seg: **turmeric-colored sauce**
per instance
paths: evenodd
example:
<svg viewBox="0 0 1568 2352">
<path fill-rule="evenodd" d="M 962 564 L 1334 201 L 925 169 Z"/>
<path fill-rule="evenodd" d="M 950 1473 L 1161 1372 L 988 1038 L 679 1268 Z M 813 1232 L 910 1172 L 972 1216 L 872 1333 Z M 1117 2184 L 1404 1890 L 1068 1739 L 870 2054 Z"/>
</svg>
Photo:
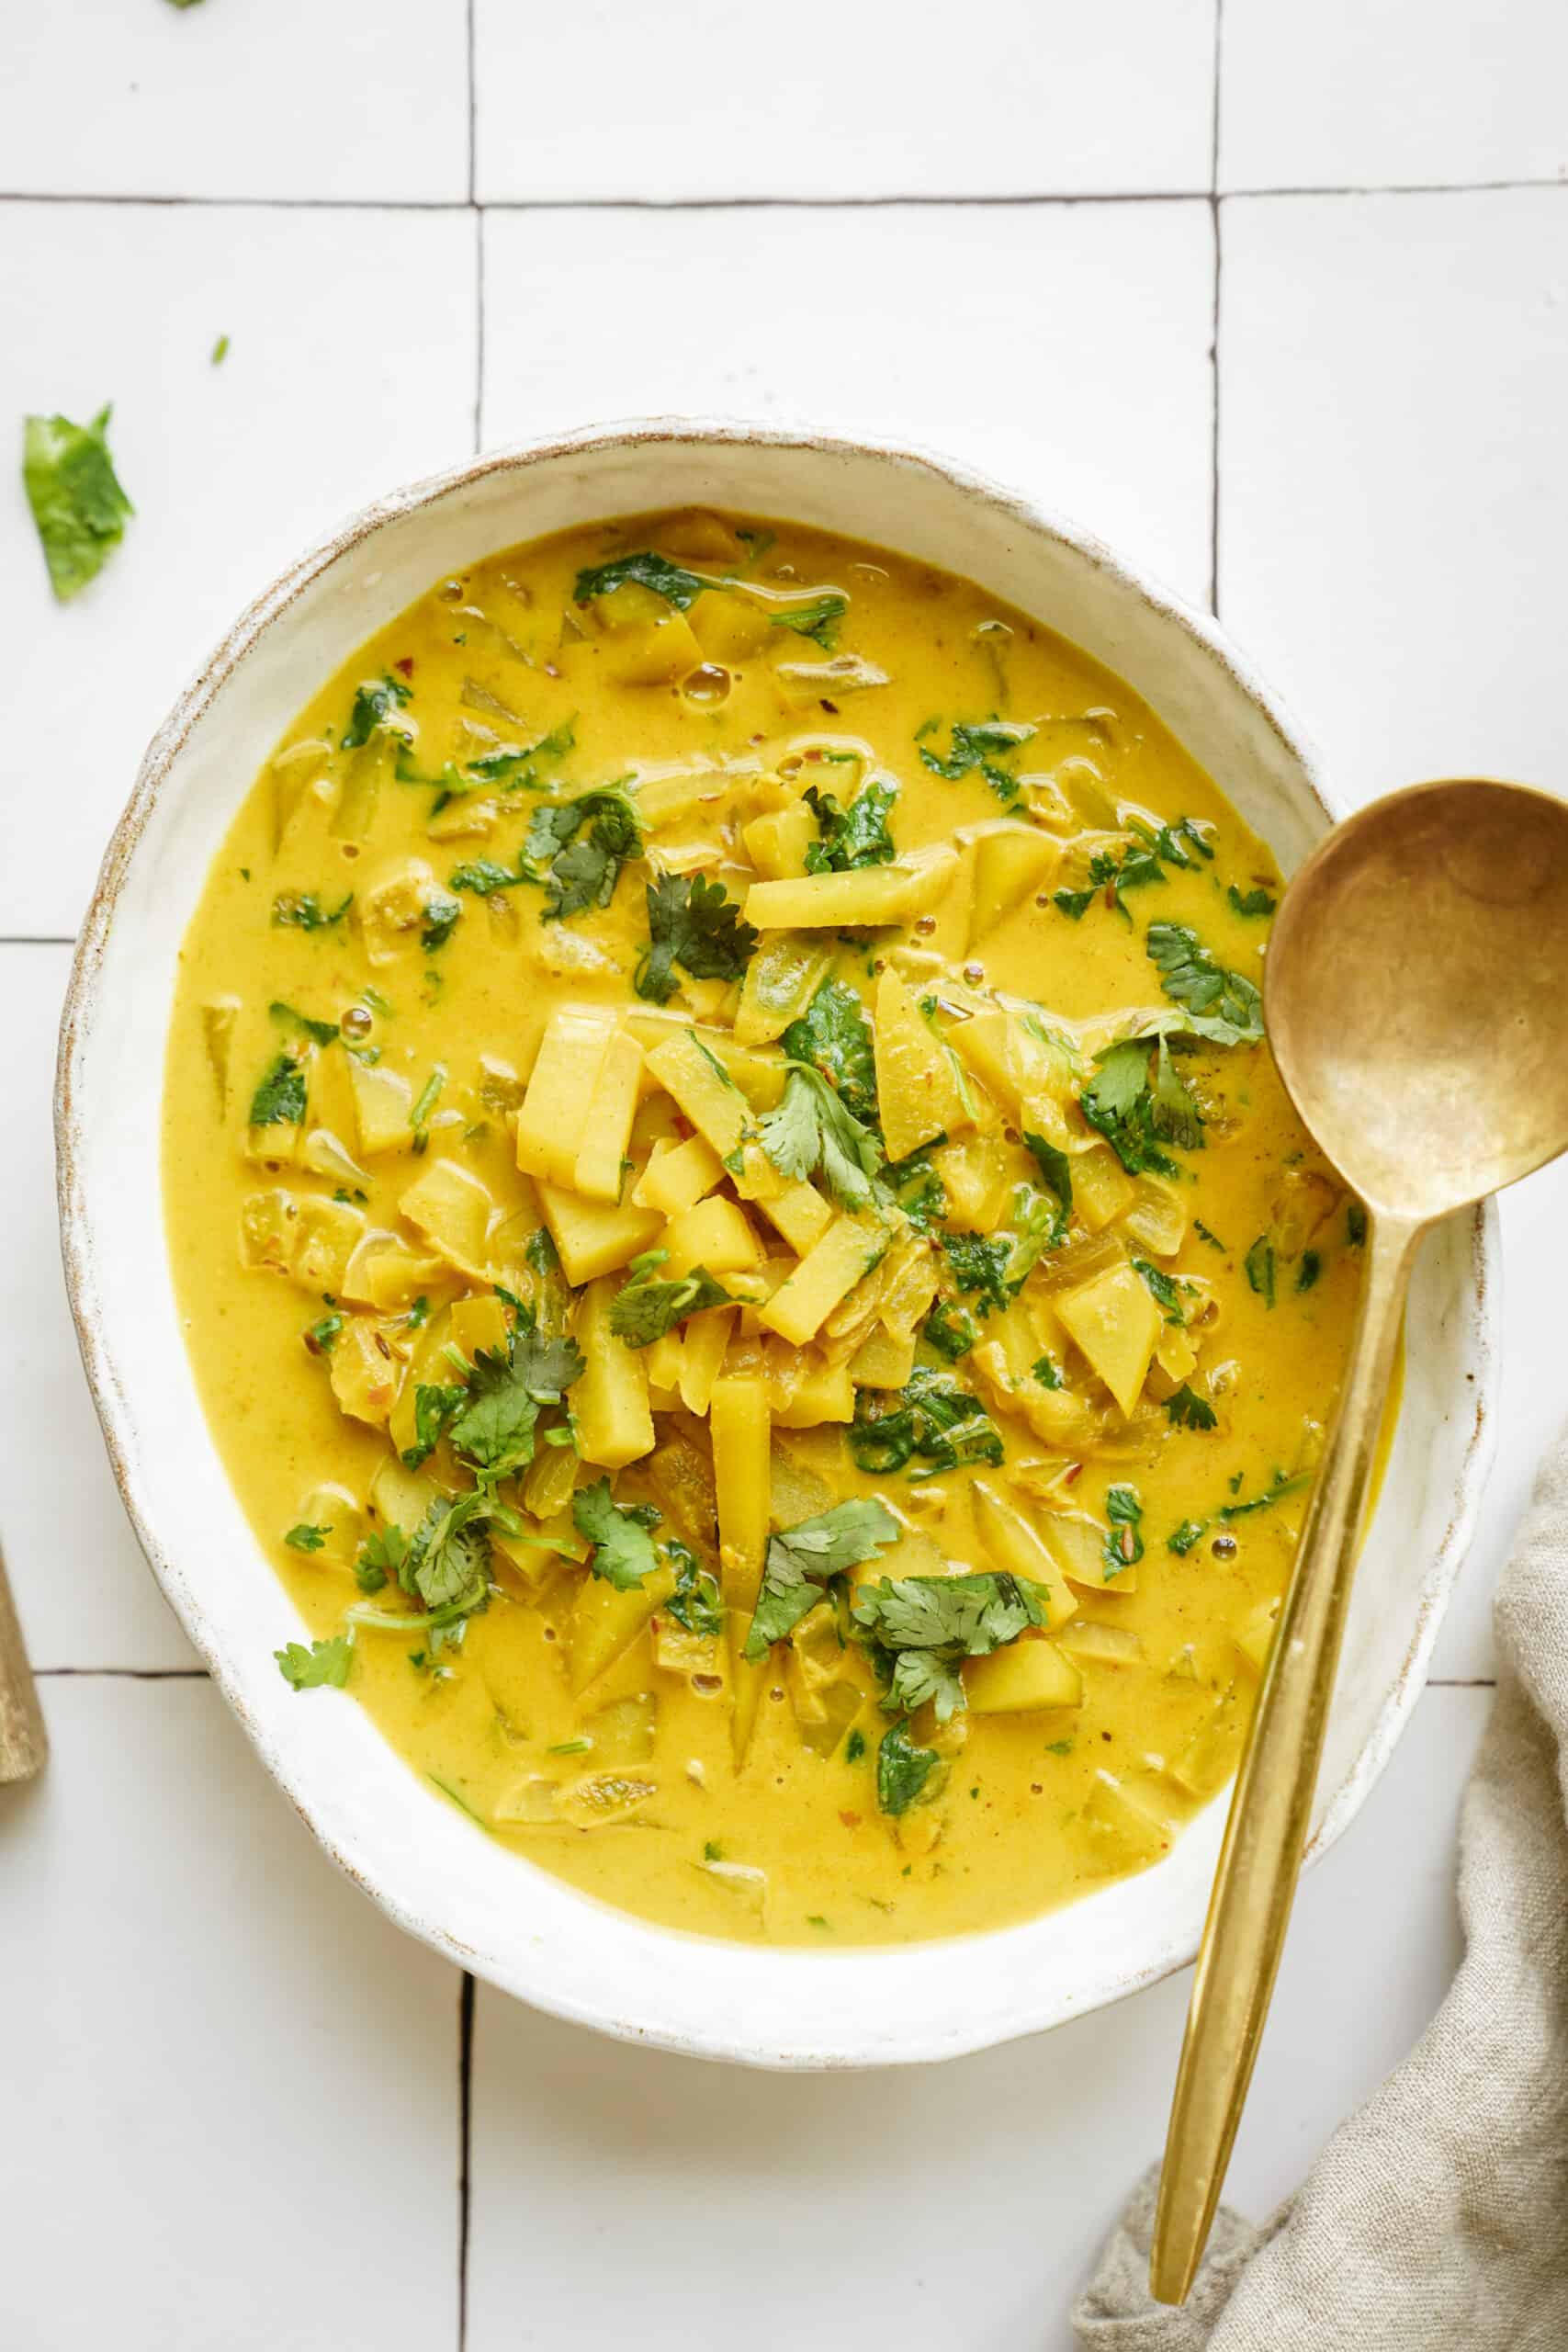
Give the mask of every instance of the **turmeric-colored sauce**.
<svg viewBox="0 0 1568 2352">
<path fill-rule="evenodd" d="M 804 527 L 688 513 L 588 527 L 476 563 L 389 623 L 300 713 L 241 807 L 188 931 L 171 1034 L 164 1124 L 166 1210 L 186 1333 L 211 1429 L 247 1514 L 311 1634 L 297 1644 L 279 1594 L 279 1667 L 309 1706 L 362 1702 L 412 1768 L 411 1806 L 441 1793 L 529 1861 L 644 1917 L 706 1934 L 826 1946 L 971 1932 L 1022 1918 L 1156 1860 L 1234 1770 L 1343 1361 L 1359 1279 L 1361 1212 L 1307 1142 L 1263 1042 L 1259 983 L 1280 877 L 1272 856 L 1134 691 L 1049 630 L 958 576 Z"/>
</svg>

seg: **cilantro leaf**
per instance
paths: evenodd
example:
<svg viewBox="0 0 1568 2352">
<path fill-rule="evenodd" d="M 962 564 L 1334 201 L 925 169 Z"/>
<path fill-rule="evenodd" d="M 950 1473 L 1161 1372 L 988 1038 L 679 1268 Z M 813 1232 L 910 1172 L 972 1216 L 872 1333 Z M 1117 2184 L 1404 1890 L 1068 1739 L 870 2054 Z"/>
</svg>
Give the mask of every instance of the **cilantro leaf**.
<svg viewBox="0 0 1568 2352">
<path fill-rule="evenodd" d="M 1165 1401 L 1165 1408 L 1173 1425 L 1205 1431 L 1216 1428 L 1218 1417 L 1213 1405 L 1197 1394 L 1189 1384 L 1184 1383 Z"/>
<path fill-rule="evenodd" d="M 907 1714 L 930 1701 L 940 1724 L 966 1704 L 958 1668 L 964 1657 L 987 1656 L 1047 1622 L 1043 1589 L 1006 1573 L 884 1579 L 859 1589 L 851 1613 L 867 1639 L 874 1659 L 888 1686 L 887 1704 Z"/>
<path fill-rule="evenodd" d="M 493 896 L 534 879 L 520 855 L 516 867 L 503 866 L 492 859 L 481 858 L 462 864 L 449 874 L 449 885 L 454 890 L 469 892 L 479 896 Z"/>
<path fill-rule="evenodd" d="M 1016 799 L 1020 788 L 1016 776 L 999 763 L 1032 739 L 1037 731 L 1032 724 L 1003 721 L 994 718 L 987 721 L 952 724 L 950 753 L 944 757 L 919 744 L 919 759 L 930 771 L 948 781 L 959 781 L 977 770 L 1005 805 Z"/>
<path fill-rule="evenodd" d="M 107 405 L 86 427 L 61 416 L 28 415 L 24 427 L 23 484 L 57 601 L 69 601 L 94 579 L 123 536 L 125 517 L 135 512 L 115 472 L 106 439 L 111 411 Z"/>
<path fill-rule="evenodd" d="M 517 1521 L 483 1488 L 476 1488 L 455 1499 L 440 1496 L 430 1504 L 400 1566 L 399 1582 L 420 1599 L 428 1613 L 441 1622 L 434 1629 L 439 1633 L 457 1620 L 484 1608 L 489 1599 L 487 1524 L 493 1519 L 516 1530 Z"/>
<path fill-rule="evenodd" d="M 293 1641 L 273 1654 L 284 1679 L 296 1691 L 317 1688 L 343 1688 L 347 1680 L 353 1647 L 351 1635 L 340 1634 L 325 1640 L 313 1640 L 309 1648 Z"/>
<path fill-rule="evenodd" d="M 977 1312 L 983 1321 L 994 1308 L 1005 1309 L 1013 1293 L 1007 1278 L 1013 1248 L 1007 1235 L 984 1236 L 944 1232 L 940 1237 L 954 1283 L 961 1294 L 978 1296 Z"/>
<path fill-rule="evenodd" d="M 323 1546 L 326 1536 L 333 1532 L 330 1524 L 322 1525 L 300 1521 L 289 1529 L 282 1539 L 286 1545 L 302 1553 L 310 1554 L 320 1551 Z"/>
<path fill-rule="evenodd" d="M 763 1657 L 772 1643 L 785 1636 L 820 1599 L 827 1579 L 874 1556 L 879 1546 L 897 1540 L 899 1524 L 880 1500 L 853 1498 L 773 1535 L 768 1545 L 761 1585 L 743 1655 L 753 1661 Z"/>
<path fill-rule="evenodd" d="M 855 1420 L 846 1432 L 852 1458 L 859 1468 L 872 1476 L 886 1475 L 917 1461 L 921 1465 L 909 1473 L 915 1478 L 976 1463 L 1001 1464 L 1004 1451 L 1001 1435 L 977 1399 L 950 1374 L 918 1365 L 905 1387 L 894 1393 L 883 1411 L 874 1412 L 869 1389 L 857 1391 Z"/>
<path fill-rule="evenodd" d="M 1129 1174 L 1140 1174 L 1151 1170 L 1170 1175 L 1178 1173 L 1177 1165 L 1158 1146 L 1159 1131 L 1150 1075 L 1151 1047 L 1146 1040 L 1130 1040 L 1111 1046 L 1096 1056 L 1096 1074 L 1080 1091 L 1080 1107 L 1086 1119 L 1104 1136 Z"/>
<path fill-rule="evenodd" d="M 899 1208 L 913 1225 L 924 1231 L 947 1214 L 947 1197 L 942 1177 L 931 1163 L 929 1154 L 940 1138 L 936 1138 L 931 1145 L 923 1146 L 898 1163 L 890 1163 L 883 1170 L 883 1182 Z"/>
<path fill-rule="evenodd" d="M 458 900 L 436 893 L 423 902 L 421 944 L 426 953 L 432 953 L 446 944 L 460 917 L 461 908 Z"/>
<path fill-rule="evenodd" d="M 415 1443 L 401 1450 L 401 1461 L 411 1470 L 420 1467 L 436 1445 L 448 1424 L 464 1405 L 468 1392 L 462 1385 L 418 1383 L 415 1387 Z"/>
<path fill-rule="evenodd" d="M 622 1510 L 613 1502 L 608 1476 L 575 1492 L 572 1504 L 573 1521 L 579 1532 L 595 1546 L 591 1564 L 592 1575 L 609 1582 L 616 1590 L 626 1591 L 638 1588 L 659 1564 L 649 1528 L 659 1522 L 659 1513 L 649 1505 Z"/>
<path fill-rule="evenodd" d="M 675 989 L 672 966 L 678 964 L 694 978 L 739 979 L 758 944 L 760 933 L 743 919 L 739 904 L 730 899 L 722 885 L 697 876 L 661 874 L 646 890 L 650 941 L 636 969 L 634 984 L 640 997 L 656 1003 L 665 1003 Z"/>
<path fill-rule="evenodd" d="M 1322 1269 L 1322 1260 L 1319 1252 L 1309 1248 L 1303 1251 L 1298 1266 L 1295 1289 L 1299 1295 L 1314 1286 L 1320 1276 Z"/>
<path fill-rule="evenodd" d="M 1145 1259 L 1134 1257 L 1131 1262 L 1145 1283 L 1168 1325 L 1182 1329 L 1186 1322 L 1181 1288 L 1178 1281 Z"/>
<path fill-rule="evenodd" d="M 726 1613 L 717 1581 L 686 1545 L 675 1538 L 660 1546 L 668 1562 L 676 1569 L 676 1583 L 673 1594 L 664 1605 L 664 1611 L 697 1637 L 716 1638 L 723 1630 Z"/>
<path fill-rule="evenodd" d="M 1276 1303 L 1276 1252 L 1267 1236 L 1260 1236 L 1250 1246 L 1244 1258 L 1244 1266 L 1249 1287 L 1257 1295 L 1263 1298 L 1267 1306 L 1272 1310 Z"/>
<path fill-rule="evenodd" d="M 874 1182 L 883 1164 L 880 1141 L 869 1128 L 863 1125 L 816 1068 L 796 1062 L 791 1065 L 781 1103 L 761 1117 L 759 1131 L 761 1148 L 782 1174 L 798 1182 L 819 1169 L 833 1198 L 844 1208 L 852 1210 L 869 1207 L 875 1196 Z"/>
<path fill-rule="evenodd" d="M 704 591 L 719 584 L 690 571 L 656 552 L 644 550 L 625 555 L 595 567 L 580 570 L 575 582 L 574 599 L 580 607 L 630 582 L 653 591 L 680 612 L 687 611 Z"/>
<path fill-rule="evenodd" d="M 1064 1228 L 1072 1212 L 1074 1199 L 1070 1156 L 1055 1147 L 1036 1133 L 1025 1129 L 1022 1139 L 1038 1165 L 1043 1182 L 1055 1196 L 1060 1205 Z"/>
<path fill-rule="evenodd" d="M 820 839 L 807 849 L 806 864 L 808 872 L 846 871 L 893 861 L 897 850 L 887 823 L 898 796 L 897 786 L 891 782 L 871 782 L 842 809 L 833 796 L 808 786 L 803 797 L 816 817 Z"/>
<path fill-rule="evenodd" d="M 879 1809 L 891 1815 L 899 1816 L 919 1798 L 939 1759 L 936 1750 L 916 1745 L 909 1736 L 906 1724 L 897 1723 L 885 1734 L 878 1749 L 876 1780 Z"/>
<path fill-rule="evenodd" d="M 285 1026 L 292 1026 L 302 1035 L 323 1047 L 338 1041 L 340 1035 L 339 1023 L 322 1021 L 305 1015 L 285 1001 L 275 1000 L 269 1005 L 269 1016 Z"/>
<path fill-rule="evenodd" d="M 401 1585 L 409 1549 L 409 1540 L 400 1526 L 389 1523 L 362 1543 L 355 1558 L 354 1571 L 356 1584 L 361 1591 L 367 1594 L 380 1590 L 389 1580 Z"/>
<path fill-rule="evenodd" d="M 254 1127 L 279 1125 L 299 1125 L 305 1118 L 307 1107 L 307 1084 L 302 1064 L 294 1056 L 282 1052 L 267 1069 L 253 1095 L 249 1114 L 249 1125 Z"/>
<path fill-rule="evenodd" d="M 1152 923 L 1145 941 L 1147 953 L 1158 970 L 1165 993 L 1174 1001 L 1205 1019 L 1207 1025 L 1202 1033 L 1215 1042 L 1236 1044 L 1259 1042 L 1264 1035 L 1262 1000 L 1258 988 L 1242 975 L 1219 965 L 1193 930 L 1179 923 Z"/>
<path fill-rule="evenodd" d="M 536 1429 L 542 1406 L 558 1403 L 566 1389 L 581 1375 L 585 1362 L 572 1339 L 548 1339 L 533 1329 L 510 1332 L 505 1351 L 479 1350 L 461 1406 L 450 1426 L 451 1442 L 491 1485 L 527 1464 L 534 1458 Z"/>
<path fill-rule="evenodd" d="M 412 729 L 398 721 L 397 713 L 412 699 L 410 687 L 389 673 L 378 679 L 364 682 L 358 686 L 340 747 L 347 751 L 363 747 L 378 730 L 385 729 L 409 739 Z"/>
<path fill-rule="evenodd" d="M 1167 1549 L 1179 1556 L 1185 1556 L 1201 1539 L 1206 1530 L 1207 1522 L 1189 1519 L 1183 1521 L 1167 1539 Z"/>
<path fill-rule="evenodd" d="M 642 854 L 642 835 L 635 807 L 623 792 L 607 788 L 586 793 L 571 800 L 549 804 L 535 810 L 522 855 L 546 891 L 542 920 L 557 920 L 593 907 L 608 907 L 624 864 Z"/>
<path fill-rule="evenodd" d="M 309 892 L 282 892 L 274 899 L 271 920 L 274 927 L 295 928 L 310 933 L 331 929 L 343 922 L 352 905 L 354 895 L 351 890 L 335 909 L 327 911 L 315 894 Z"/>
<path fill-rule="evenodd" d="M 971 1350 L 979 1336 L 974 1317 L 949 1300 L 940 1298 L 928 1314 L 921 1327 L 921 1336 L 928 1345 L 950 1363 L 957 1363 Z"/>
<path fill-rule="evenodd" d="M 1310 1484 L 1312 1476 L 1306 1472 L 1286 1478 L 1277 1469 L 1272 1483 L 1262 1494 L 1242 1502 L 1235 1502 L 1220 1507 L 1216 1516 L 1228 1522 L 1239 1517 L 1249 1516 L 1268 1509 Z"/>
<path fill-rule="evenodd" d="M 1273 895 L 1265 888 L 1256 888 L 1244 894 L 1233 884 L 1228 887 L 1227 897 L 1229 904 L 1237 915 L 1248 919 L 1265 917 L 1272 914 L 1276 910 L 1277 901 Z"/>
<path fill-rule="evenodd" d="M 848 607 L 849 597 L 839 592 L 827 592 L 800 606 L 770 615 L 771 626 L 786 629 L 814 641 L 823 651 L 830 653 L 836 650 L 840 625 Z"/>
<path fill-rule="evenodd" d="M 1143 1509 L 1136 1488 L 1128 1483 L 1114 1483 L 1107 1489 L 1106 1510 L 1110 1525 L 1101 1549 L 1107 1576 L 1111 1577 L 1142 1559 L 1145 1549 L 1141 1530 Z"/>
<path fill-rule="evenodd" d="M 611 1305 L 610 1329 L 634 1350 L 645 1348 L 695 1313 L 734 1303 L 730 1294 L 700 1264 L 682 1278 L 659 1280 L 652 1266 L 645 1267 L 619 1290 Z"/>
<path fill-rule="evenodd" d="M 805 1013 L 789 1024 L 782 1039 L 784 1053 L 791 1060 L 810 1065 L 831 1083 L 852 1116 L 868 1125 L 875 1123 L 878 1113 L 873 1034 L 859 994 L 846 983 L 830 978 L 820 984 Z"/>
</svg>

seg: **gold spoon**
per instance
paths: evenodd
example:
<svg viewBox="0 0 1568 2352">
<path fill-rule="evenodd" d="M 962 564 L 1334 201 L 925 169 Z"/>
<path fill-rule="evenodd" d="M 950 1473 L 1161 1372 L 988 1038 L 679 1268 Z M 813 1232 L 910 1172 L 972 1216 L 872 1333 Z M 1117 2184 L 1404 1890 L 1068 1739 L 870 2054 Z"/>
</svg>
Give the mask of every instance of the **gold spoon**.
<svg viewBox="0 0 1568 2352">
<path fill-rule="evenodd" d="M 41 1769 L 47 1757 L 47 1738 L 35 1685 L 28 1661 L 4 1566 L 0 1558 L 0 1785 L 28 1780 Z"/>
<path fill-rule="evenodd" d="M 1282 1079 L 1307 1126 L 1369 1210 L 1365 1278 L 1352 1347 L 1235 1792 L 1199 1959 L 1164 2158 L 1151 2256 L 1151 2291 L 1161 2302 L 1182 2302 L 1199 2268 L 1251 2078 L 1292 1909 L 1330 1705 L 1370 1476 L 1415 1250 L 1428 1225 L 1517 1180 L 1568 1148 L 1568 805 L 1526 786 L 1468 779 L 1414 786 L 1376 803 L 1337 828 L 1295 877 L 1282 901 L 1268 950 L 1265 999 L 1269 1040 Z"/>
</svg>

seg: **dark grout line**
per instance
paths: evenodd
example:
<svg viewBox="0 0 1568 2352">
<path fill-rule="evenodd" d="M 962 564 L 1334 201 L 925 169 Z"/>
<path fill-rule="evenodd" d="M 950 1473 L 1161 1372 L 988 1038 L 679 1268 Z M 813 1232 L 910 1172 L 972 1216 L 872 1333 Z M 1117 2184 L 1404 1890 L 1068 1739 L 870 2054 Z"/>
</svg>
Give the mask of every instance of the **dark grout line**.
<svg viewBox="0 0 1568 2352">
<path fill-rule="evenodd" d="M 1494 1690 L 1497 1687 L 1495 1677 L 1466 1678 L 1446 1678 L 1429 1677 L 1425 1686 L 1428 1689 L 1461 1689 Z"/>
<path fill-rule="evenodd" d="M 466 42 L 468 85 L 468 201 L 471 207 L 476 203 L 477 151 L 477 94 L 475 0 L 467 0 Z"/>
<path fill-rule="evenodd" d="M 465 1971 L 461 1984 L 459 2006 L 459 2046 L 458 2304 L 457 2352 L 465 2352 L 468 2330 L 468 2275 L 470 2221 L 470 2166 L 472 2094 L 472 2060 L 475 2001 L 475 1978 Z"/>
<path fill-rule="evenodd" d="M 210 1679 L 207 1669 L 199 1668 L 157 1669 L 146 1669 L 112 1667 L 42 1667 L 33 1668 L 35 1679 L 125 1679 L 150 1681 Z"/>
<path fill-rule="evenodd" d="M 1228 188 L 1219 192 L 1223 202 L 1237 197 L 1244 199 L 1424 196 L 1460 196 L 1482 193 L 1540 190 L 1568 190 L 1568 177 L 1540 177 L 1453 183 L 1376 184 L 1322 187 L 1289 186 Z"/>
<path fill-rule="evenodd" d="M 280 211 L 389 212 L 397 213 L 460 212 L 468 209 L 472 199 L 465 196 L 445 199 L 310 197 L 291 198 L 265 198 L 216 196 L 124 195 L 96 192 L 60 192 L 0 189 L 0 205 L 26 205 L 142 207 L 165 209 Z"/>
<path fill-rule="evenodd" d="M 0 947 L 46 946 L 50 947 L 74 946 L 76 943 L 75 935 L 12 934 L 0 936 Z"/>
</svg>

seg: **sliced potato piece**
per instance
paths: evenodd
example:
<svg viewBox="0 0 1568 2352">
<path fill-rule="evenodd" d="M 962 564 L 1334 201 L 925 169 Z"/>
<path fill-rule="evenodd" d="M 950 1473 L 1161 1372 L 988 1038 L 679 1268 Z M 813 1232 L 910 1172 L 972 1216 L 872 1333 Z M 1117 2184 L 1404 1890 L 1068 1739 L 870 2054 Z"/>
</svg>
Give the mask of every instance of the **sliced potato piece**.
<svg viewBox="0 0 1568 2352">
<path fill-rule="evenodd" d="M 709 1419 L 717 1500 L 723 1596 L 733 1615 L 749 1614 L 755 1605 L 768 1535 L 771 1421 L 766 1384 L 760 1375 L 718 1378 L 711 1393 Z"/>
<path fill-rule="evenodd" d="M 330 1383 L 342 1412 L 374 1427 L 384 1428 L 399 1395 L 403 1368 L 393 1352 L 376 1317 L 355 1315 L 347 1317 L 328 1358 Z"/>
<path fill-rule="evenodd" d="M 942 1135 L 954 1137 L 973 1125 L 949 1049 L 931 1033 L 909 991 L 889 966 L 880 975 L 875 994 L 874 1028 L 878 1101 L 887 1155 L 895 1163 Z"/>
<path fill-rule="evenodd" d="M 433 1159 L 400 1199 L 399 1213 L 423 1234 L 435 1253 L 470 1276 L 484 1278 L 487 1261 L 487 1234 L 496 1205 L 488 1189 L 459 1163 L 445 1159 Z"/>
<path fill-rule="evenodd" d="M 602 1006 L 561 1005 L 549 1016 L 516 1123 L 516 1162 L 521 1171 L 569 1188 L 573 1184 L 591 1104 L 615 1028 L 614 1015 Z"/>
<path fill-rule="evenodd" d="M 541 1212 L 556 1246 L 567 1281 L 576 1287 L 621 1268 L 652 1243 L 664 1223 L 656 1212 L 630 1205 L 591 1203 L 545 1182 L 537 1186 Z"/>
<path fill-rule="evenodd" d="M 849 1364 L 850 1376 L 853 1385 L 892 1389 L 902 1388 L 908 1382 L 913 1370 L 916 1343 L 913 1332 L 897 1334 L 879 1322 L 861 1344 Z"/>
<path fill-rule="evenodd" d="M 608 1041 L 590 1098 L 575 1164 L 574 1189 L 585 1197 L 613 1202 L 620 1199 L 626 1170 L 626 1157 L 643 1065 L 642 1048 L 626 1031 L 617 1031 Z"/>
<path fill-rule="evenodd" d="M 789 1023 L 806 1009 L 830 967 L 830 954 L 811 933 L 797 936 L 786 932 L 764 939 L 748 965 L 735 1025 L 735 1038 L 743 1043 L 764 1044 L 780 1037 Z"/>
<path fill-rule="evenodd" d="M 907 922 L 934 905 L 949 884 L 959 865 L 958 851 L 944 843 L 888 865 L 754 884 L 747 896 L 746 920 L 761 929 L 795 929 L 881 927 Z"/>
<path fill-rule="evenodd" d="M 412 1090 L 407 1079 L 383 1067 L 367 1065 L 355 1057 L 349 1057 L 348 1069 L 359 1150 L 364 1159 L 412 1149 L 413 1136 L 412 1121 Z"/>
<path fill-rule="evenodd" d="M 1055 1631 L 1076 1614 L 1080 1604 L 1064 1579 L 1057 1561 L 1038 1531 L 1018 1508 L 986 1481 L 976 1478 L 971 1486 L 976 1531 L 984 1549 L 999 1570 L 1043 1588 L 1047 1629 Z"/>
<path fill-rule="evenodd" d="M 1028 898 L 1047 891 L 1060 862 L 1061 847 L 1050 835 L 1032 826 L 998 820 L 975 831 L 975 883 L 969 945 L 988 932 Z"/>
<path fill-rule="evenodd" d="M 961 1669 L 968 1708 L 976 1714 L 1010 1713 L 1056 1707 L 1076 1707 L 1083 1702 L 1082 1675 L 1051 1641 L 1025 1636 L 988 1656 L 968 1659 Z"/>
<path fill-rule="evenodd" d="M 640 1586 L 624 1591 L 590 1572 L 580 1588 L 573 1605 L 569 1637 L 569 1683 L 573 1696 L 579 1695 L 631 1646 L 647 1627 L 654 1612 L 674 1589 L 674 1572 L 663 1565 L 645 1577 Z"/>
<path fill-rule="evenodd" d="M 828 1316 L 878 1261 L 888 1242 L 885 1227 L 840 1214 L 761 1309 L 760 1319 L 765 1327 L 800 1346 L 814 1338 Z"/>
<path fill-rule="evenodd" d="M 690 1273 L 699 1264 L 715 1275 L 756 1267 L 761 1255 L 743 1210 L 725 1195 L 715 1193 L 700 1201 L 665 1227 L 659 1244 L 668 1252 L 667 1263 L 659 1270 L 661 1278 L 674 1280 Z"/>
<path fill-rule="evenodd" d="M 1083 1286 L 1058 1294 L 1052 1302 L 1062 1324 L 1091 1366 L 1111 1391 L 1122 1413 L 1130 1416 L 1137 1402 L 1162 1327 L 1160 1314 L 1144 1281 L 1129 1264 L 1114 1267 Z"/>
<path fill-rule="evenodd" d="M 696 1134 L 651 1157 L 630 1196 L 635 1206 L 659 1211 L 669 1219 L 679 1216 L 716 1188 L 725 1173 L 721 1159 L 703 1136 Z"/>
<path fill-rule="evenodd" d="M 757 872 L 768 879 L 799 878 L 807 874 L 806 852 L 817 838 L 818 827 L 812 809 L 804 800 L 785 808 L 760 815 L 742 828 L 742 839 Z"/>
<path fill-rule="evenodd" d="M 607 1275 L 591 1283 L 580 1312 L 576 1335 L 586 1366 L 570 1393 L 578 1452 L 582 1460 L 612 1470 L 651 1452 L 655 1435 L 649 1399 L 649 1378 L 641 1352 L 627 1346 L 610 1328 L 610 1309 L 619 1285 Z"/>
</svg>

